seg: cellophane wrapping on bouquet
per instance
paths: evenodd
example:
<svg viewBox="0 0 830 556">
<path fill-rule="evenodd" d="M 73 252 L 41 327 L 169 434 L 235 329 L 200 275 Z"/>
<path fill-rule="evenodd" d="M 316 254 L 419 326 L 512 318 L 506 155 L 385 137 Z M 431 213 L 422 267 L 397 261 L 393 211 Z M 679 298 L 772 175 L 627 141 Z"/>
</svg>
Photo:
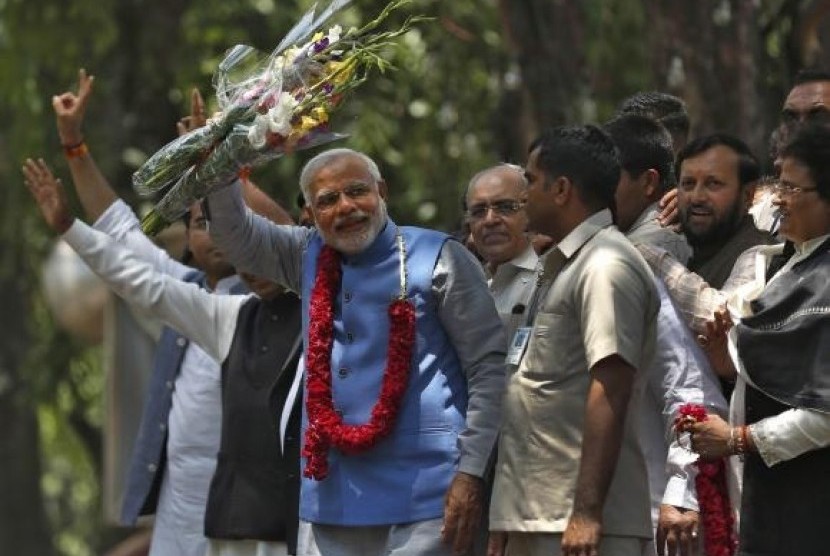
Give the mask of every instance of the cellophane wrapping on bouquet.
<svg viewBox="0 0 830 556">
<path fill-rule="evenodd" d="M 190 132 L 169 143 L 147 160 L 133 175 L 134 188 L 143 196 L 151 196 L 167 189 L 166 193 L 142 221 L 142 230 L 153 236 L 185 213 L 192 203 L 233 182 L 241 170 L 256 167 L 285 154 L 331 142 L 346 136 L 329 129 L 329 117 L 340 105 L 345 95 L 364 83 L 370 70 L 374 68 L 382 71 L 390 67 L 384 56 L 394 39 L 407 32 L 421 17 L 408 17 L 397 30 L 381 32 L 377 29 L 388 15 L 412 0 L 393 0 L 369 24 L 344 31 L 338 24 L 322 31 L 322 27 L 338 11 L 349 4 L 351 0 L 334 0 L 318 14 L 313 6 L 290 31 L 270 54 L 266 55 L 249 46 L 237 45 L 228 52 L 215 73 L 214 84 L 220 115 L 203 127 Z"/>
</svg>

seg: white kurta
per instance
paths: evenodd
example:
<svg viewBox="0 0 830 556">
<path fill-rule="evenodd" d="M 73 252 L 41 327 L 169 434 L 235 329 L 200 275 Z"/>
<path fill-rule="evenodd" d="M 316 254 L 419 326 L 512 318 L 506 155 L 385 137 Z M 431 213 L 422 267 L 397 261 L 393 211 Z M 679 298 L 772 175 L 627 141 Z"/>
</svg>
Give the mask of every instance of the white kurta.
<svg viewBox="0 0 830 556">
<path fill-rule="evenodd" d="M 220 361 L 226 357 L 234 335 L 239 309 L 249 295 L 224 296 L 237 282 L 236 277 L 220 280 L 214 293 L 169 277 L 179 278 L 191 270 L 168 260 L 141 234 L 130 241 L 135 229 L 125 224 L 136 219 L 127 206 L 117 201 L 105 214 L 97 226 L 113 231 L 119 243 L 77 221 L 64 237 L 86 262 L 110 287 L 130 304 L 161 319 L 195 342 L 189 345 L 174 387 L 172 408 L 168 420 L 168 457 L 162 483 L 151 548 L 152 555 L 281 556 L 286 554 L 286 543 L 278 542 L 208 540 L 204 536 L 204 515 L 209 487 L 216 465 L 216 454 L 220 442 L 221 406 Z M 288 414 L 298 393 L 301 374 L 298 373 L 283 412 Z M 280 440 L 284 437 L 285 425 L 281 425 Z M 281 415 L 281 422 L 287 421 L 287 415 Z"/>
</svg>

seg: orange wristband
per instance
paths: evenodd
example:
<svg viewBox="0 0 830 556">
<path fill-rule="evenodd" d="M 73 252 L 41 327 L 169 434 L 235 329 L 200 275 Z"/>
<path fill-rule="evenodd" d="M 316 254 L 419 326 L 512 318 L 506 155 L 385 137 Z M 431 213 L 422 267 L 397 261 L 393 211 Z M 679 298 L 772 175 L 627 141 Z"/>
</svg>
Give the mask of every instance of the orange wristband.
<svg viewBox="0 0 830 556">
<path fill-rule="evenodd" d="M 70 159 L 75 158 L 79 158 L 89 153 L 88 148 L 83 139 L 81 142 L 75 145 L 69 146 L 63 146 L 64 154 L 66 158 Z"/>
</svg>

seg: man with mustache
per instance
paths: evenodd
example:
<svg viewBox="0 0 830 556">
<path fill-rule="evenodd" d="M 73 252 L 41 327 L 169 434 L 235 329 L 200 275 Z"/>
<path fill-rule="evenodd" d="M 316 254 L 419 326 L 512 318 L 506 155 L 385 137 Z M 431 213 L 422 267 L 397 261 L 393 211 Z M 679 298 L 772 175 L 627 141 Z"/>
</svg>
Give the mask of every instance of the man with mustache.
<svg viewBox="0 0 830 556">
<path fill-rule="evenodd" d="M 351 149 L 333 149 L 319 154 L 307 163 L 300 176 L 300 186 L 317 229 L 275 225 L 247 211 L 236 183 L 210 195 L 211 234 L 239 269 L 274 279 L 301 294 L 306 370 L 303 457 L 304 477 L 301 488 L 299 554 L 368 556 L 394 553 L 442 555 L 467 551 L 480 519 L 485 468 L 497 434 L 505 376 L 505 335 L 477 260 L 461 245 L 439 232 L 399 226 L 386 215 L 386 185 L 374 160 Z"/>
<path fill-rule="evenodd" d="M 748 212 L 760 172 L 758 161 L 744 142 L 737 138 L 726 134 L 715 134 L 694 139 L 677 154 L 678 204 L 681 227 L 693 249 L 693 254 L 687 266 L 715 288 L 720 289 L 727 280 L 738 257 L 752 246 L 773 243 L 773 237 L 757 228 Z"/>
<path fill-rule="evenodd" d="M 516 330 L 524 321 L 529 300 L 536 282 L 536 271 L 539 258 L 527 230 L 528 222 L 524 207 L 526 200 L 526 183 L 523 169 L 519 166 L 504 163 L 482 170 L 471 178 L 464 198 L 465 222 L 469 227 L 472 247 L 482 258 L 488 278 L 488 284 L 500 317 L 505 326 L 508 341 L 513 338 Z M 484 554 L 486 550 L 487 534 L 482 534 L 477 540 L 474 554 Z M 492 490 L 493 474 L 491 470 L 486 479 L 486 497 L 488 502 Z M 487 532 L 488 517 L 486 510 L 482 520 L 483 532 Z"/>
<path fill-rule="evenodd" d="M 781 235 L 794 246 L 794 252 L 780 265 L 784 244 L 761 248 L 754 254 L 756 275 L 730 296 L 728 306 L 730 316 L 720 334 L 735 321 L 728 338 L 733 372 L 737 369 L 738 379 L 730 410 L 729 424 L 717 418 L 690 427 L 693 449 L 706 459 L 739 454 L 743 459 L 739 555 L 824 555 L 827 551 L 824 513 L 830 501 L 830 481 L 826 472 L 830 459 L 830 396 L 828 388 L 828 335 L 830 328 L 830 288 L 827 281 L 830 259 L 830 129 L 816 124 L 801 126 L 781 152 L 781 179 L 775 187 L 775 202 L 781 211 Z"/>
<path fill-rule="evenodd" d="M 490 513 L 490 555 L 644 555 L 652 532 L 649 516 L 647 470 L 636 427 L 639 391 L 634 385 L 652 358 L 659 299 L 654 287 L 654 278 L 634 246 L 613 226 L 610 208 L 620 175 L 619 153 L 610 137 L 596 126 L 570 126 L 546 130 L 531 144 L 526 170 L 528 203 L 526 209 L 530 228 L 551 237 L 557 246 L 548 252 L 522 328 L 514 336 L 508 354 L 509 376 Z"/>
<path fill-rule="evenodd" d="M 709 410 L 725 416 L 728 407 L 717 380 L 706 359 L 675 307 L 663 282 L 656 278 L 655 283 L 661 302 L 659 311 L 655 355 L 643 376 L 644 392 L 640 407 L 639 436 L 647 461 L 652 518 L 658 554 L 672 556 L 689 553 L 697 546 L 699 507 L 694 485 L 694 458 L 679 445 L 672 431 L 674 419 L 683 403 L 702 403 Z M 628 114 L 615 117 L 603 126 L 620 150 L 621 174 L 615 195 L 615 220 L 618 227 L 635 246 L 647 245 L 668 250 L 676 259 L 686 262 L 691 251 L 684 237 L 670 228 L 661 227 L 657 221 L 657 202 L 666 189 L 674 184 L 672 140 L 667 130 L 658 122 L 645 116 Z"/>
<path fill-rule="evenodd" d="M 470 180 L 465 198 L 466 218 L 469 224 L 474 247 L 484 260 L 487 273 L 490 277 L 489 284 L 500 317 L 505 325 L 509 340 L 522 319 L 536 280 L 536 269 L 538 257 L 531 243 L 527 230 L 528 221 L 524 208 L 526 200 L 526 187 L 522 168 L 508 164 L 502 164 L 481 171 Z"/>
</svg>

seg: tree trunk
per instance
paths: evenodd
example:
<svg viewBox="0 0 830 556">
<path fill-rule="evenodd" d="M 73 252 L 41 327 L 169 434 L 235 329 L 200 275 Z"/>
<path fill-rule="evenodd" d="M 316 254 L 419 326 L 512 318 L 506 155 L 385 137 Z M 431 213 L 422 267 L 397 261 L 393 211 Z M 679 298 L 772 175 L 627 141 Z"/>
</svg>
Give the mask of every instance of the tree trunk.
<svg viewBox="0 0 830 556">
<path fill-rule="evenodd" d="M 27 285 L 25 255 L 28 246 L 21 243 L 19 236 L 10 236 L 5 233 L 0 238 L 0 249 L 3 253 L 3 264 L 0 270 L 0 304 L 6 317 L 4 330 L 0 337 L 0 422 L 4 431 L 0 434 L 0 553 L 18 556 L 47 556 L 53 553 L 51 537 L 44 510 L 40 485 L 41 471 L 39 444 L 39 430 L 34 401 L 22 371 L 29 343 L 27 315 L 33 313 L 28 304 L 30 289 Z"/>
<path fill-rule="evenodd" d="M 743 138 L 758 155 L 765 154 L 768 129 L 761 115 L 764 102 L 760 87 L 756 62 L 762 57 L 757 22 L 759 18 L 758 8 L 753 0 L 706 0 L 679 3 L 668 0 L 646 0 L 646 9 L 655 31 L 648 38 L 652 42 L 653 66 L 659 88 L 679 95 L 687 102 L 692 120 L 692 137 L 719 131 L 731 133 Z"/>
<path fill-rule="evenodd" d="M 584 21 L 580 3 L 561 0 L 534 0 L 516 1 L 500 0 L 499 4 L 504 29 L 521 75 L 521 95 L 511 90 L 506 93 L 504 105 L 521 104 L 521 117 L 514 111 L 505 111 L 503 115 L 511 121 L 502 121 L 496 126 L 500 131 L 498 150 L 504 159 L 524 160 L 528 143 L 545 127 L 580 122 L 583 118 L 581 101 L 586 90 L 587 78 L 584 51 Z M 505 128 L 515 130 L 508 133 Z"/>
</svg>

